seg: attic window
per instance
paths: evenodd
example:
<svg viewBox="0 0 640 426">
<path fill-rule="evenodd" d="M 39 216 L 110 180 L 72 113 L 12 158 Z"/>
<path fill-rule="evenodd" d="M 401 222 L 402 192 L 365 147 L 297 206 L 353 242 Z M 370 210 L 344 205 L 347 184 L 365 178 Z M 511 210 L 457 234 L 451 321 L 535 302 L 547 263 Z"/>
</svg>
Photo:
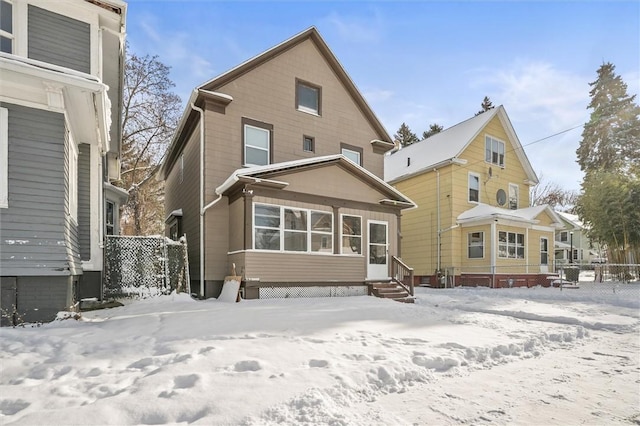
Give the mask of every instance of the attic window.
<svg viewBox="0 0 640 426">
<path fill-rule="evenodd" d="M 321 88 L 318 86 L 298 80 L 296 80 L 296 108 L 300 111 L 317 115 L 321 115 Z"/>
<path fill-rule="evenodd" d="M 505 143 L 494 138 L 490 136 L 485 136 L 485 161 L 499 166 L 504 168 L 505 162 Z"/>
</svg>

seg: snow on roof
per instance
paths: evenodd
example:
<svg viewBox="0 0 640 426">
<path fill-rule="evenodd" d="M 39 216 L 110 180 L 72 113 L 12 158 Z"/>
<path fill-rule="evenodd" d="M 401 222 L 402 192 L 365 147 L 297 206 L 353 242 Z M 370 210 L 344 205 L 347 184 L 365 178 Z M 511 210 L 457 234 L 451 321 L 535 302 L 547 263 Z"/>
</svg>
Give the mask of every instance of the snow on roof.
<svg viewBox="0 0 640 426">
<path fill-rule="evenodd" d="M 331 154 L 333 155 L 322 156 L 271 164 L 260 166 L 247 167 L 235 170 L 223 184 L 216 188 L 216 194 L 220 195 L 229 189 L 244 176 L 250 177 L 264 173 L 279 171 L 324 163 L 340 161 L 348 165 L 358 173 L 362 174 L 390 193 L 395 195 L 398 200 L 406 201 L 414 206 L 418 206 L 413 201 L 393 187 L 366 169 L 355 163 L 341 154 Z"/>
<path fill-rule="evenodd" d="M 470 222 L 492 218 L 497 219 L 499 218 L 504 219 L 532 223 L 537 222 L 536 218 L 544 211 L 548 212 L 558 226 L 560 226 L 560 219 L 548 205 L 542 205 L 513 210 L 492 206 L 487 204 L 479 203 L 478 205 L 464 212 L 457 217 L 457 222 Z"/>
<path fill-rule="evenodd" d="M 564 212 L 556 212 L 558 215 L 575 226 L 577 228 L 584 228 L 584 223 L 580 220 L 578 215 L 568 213 Z"/>
<path fill-rule="evenodd" d="M 385 181 L 390 182 L 430 169 L 448 160 L 456 158 L 496 114 L 504 107 L 500 106 L 491 110 L 473 117 L 440 132 L 424 140 L 401 149 L 385 158 Z M 408 158 L 412 159 L 408 166 Z"/>
</svg>

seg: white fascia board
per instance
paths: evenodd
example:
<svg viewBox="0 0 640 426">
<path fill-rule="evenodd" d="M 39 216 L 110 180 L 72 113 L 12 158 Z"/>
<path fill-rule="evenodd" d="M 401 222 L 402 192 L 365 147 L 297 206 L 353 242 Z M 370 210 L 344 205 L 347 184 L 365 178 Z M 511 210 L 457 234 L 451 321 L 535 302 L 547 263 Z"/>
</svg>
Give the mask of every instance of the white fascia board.
<svg viewBox="0 0 640 426">
<path fill-rule="evenodd" d="M 424 167 L 411 173 L 405 174 L 386 182 L 390 185 L 406 180 L 415 176 L 435 170 L 452 164 L 461 166 L 466 165 L 468 161 L 457 157 L 453 157 Z"/>
</svg>

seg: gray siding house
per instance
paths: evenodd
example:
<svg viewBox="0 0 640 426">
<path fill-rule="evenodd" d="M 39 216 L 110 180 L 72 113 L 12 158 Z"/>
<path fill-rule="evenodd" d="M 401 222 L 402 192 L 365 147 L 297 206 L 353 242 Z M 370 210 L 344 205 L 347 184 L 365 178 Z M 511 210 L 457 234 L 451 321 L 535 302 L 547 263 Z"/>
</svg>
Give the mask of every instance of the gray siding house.
<svg viewBox="0 0 640 426">
<path fill-rule="evenodd" d="M 10 325 L 18 316 L 26 322 L 52 320 L 58 311 L 72 309 L 81 297 L 100 297 L 103 263 L 103 240 L 106 233 L 117 233 L 118 207 L 128 196 L 110 183 L 119 177 L 120 133 L 126 4 L 120 0 L 76 0 L 63 2 L 44 0 L 0 0 L 0 270 L 2 325 Z"/>
</svg>

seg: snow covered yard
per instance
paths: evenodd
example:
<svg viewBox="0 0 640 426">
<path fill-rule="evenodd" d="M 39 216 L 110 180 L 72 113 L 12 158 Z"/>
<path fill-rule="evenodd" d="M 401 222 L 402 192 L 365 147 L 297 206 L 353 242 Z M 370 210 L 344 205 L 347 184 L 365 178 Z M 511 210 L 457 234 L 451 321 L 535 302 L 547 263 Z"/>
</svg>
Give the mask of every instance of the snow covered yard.
<svg viewBox="0 0 640 426">
<path fill-rule="evenodd" d="M 214 300 L 196 301 L 183 294 L 129 303 L 124 307 L 84 313 L 81 321 L 67 320 L 32 328 L 0 329 L 0 424 L 191 424 L 433 424 L 640 424 L 640 299 L 619 294 L 604 295 L 548 288 L 481 289 L 463 288 L 444 290 L 417 288 L 417 304 L 411 305 L 371 297 L 259 300 L 230 304 Z"/>
</svg>

